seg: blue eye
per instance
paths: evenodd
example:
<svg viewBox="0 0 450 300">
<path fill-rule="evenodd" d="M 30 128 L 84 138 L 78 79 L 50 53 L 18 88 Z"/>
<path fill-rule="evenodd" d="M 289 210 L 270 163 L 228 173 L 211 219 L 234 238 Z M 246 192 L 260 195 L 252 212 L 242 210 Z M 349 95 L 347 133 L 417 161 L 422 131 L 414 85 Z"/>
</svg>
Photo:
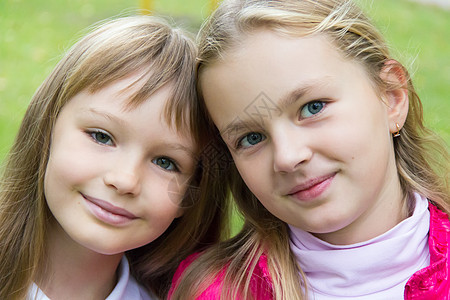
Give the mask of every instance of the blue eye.
<svg viewBox="0 0 450 300">
<path fill-rule="evenodd" d="M 90 132 L 89 134 L 97 143 L 107 145 L 111 145 L 112 147 L 113 143 L 112 138 L 106 133 L 102 131 L 93 131 L 95 132 Z"/>
<path fill-rule="evenodd" d="M 267 138 L 263 135 L 263 134 L 255 132 L 253 132 L 248 134 L 238 141 L 238 148 L 242 147 L 244 148 L 248 148 L 257 144 L 261 142 Z"/>
<path fill-rule="evenodd" d="M 325 102 L 321 101 L 312 101 L 303 106 L 300 112 L 301 119 L 302 118 L 307 118 L 312 116 L 318 113 L 322 110 L 325 105 Z"/>
<path fill-rule="evenodd" d="M 159 157 L 152 160 L 153 163 L 162 168 L 169 171 L 178 171 L 178 169 L 175 163 L 170 159 L 166 157 Z"/>
</svg>

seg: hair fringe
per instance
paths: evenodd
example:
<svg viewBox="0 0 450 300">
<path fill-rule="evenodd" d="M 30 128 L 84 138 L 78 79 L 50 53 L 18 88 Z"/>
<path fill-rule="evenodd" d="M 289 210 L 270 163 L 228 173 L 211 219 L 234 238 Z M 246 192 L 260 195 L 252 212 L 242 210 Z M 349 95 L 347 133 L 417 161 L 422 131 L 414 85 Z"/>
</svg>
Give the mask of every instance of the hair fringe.
<svg viewBox="0 0 450 300">
<path fill-rule="evenodd" d="M 135 74 L 142 77 L 131 85 L 137 87 L 137 91 L 131 99 L 128 107 L 136 106 L 146 100 L 158 89 L 167 84 L 173 84 L 172 94 L 166 106 L 165 115 L 167 122 L 181 132 L 191 132 L 200 152 L 207 147 L 208 128 L 204 114 L 196 105 L 195 76 L 195 66 L 196 46 L 187 33 L 180 29 L 174 29 L 162 18 L 150 16 L 130 16 L 99 23 L 94 27 L 70 49 L 35 93 L 27 110 L 13 145 L 6 159 L 0 183 L 0 299 L 24 299 L 32 282 L 39 278 L 46 278 L 46 229 L 52 219 L 44 194 L 44 178 L 49 154 L 52 129 L 60 111 L 71 98 L 83 90 L 96 91 L 115 81 Z M 216 203 L 220 199 L 226 199 L 228 192 L 220 184 L 212 182 L 214 163 L 200 154 L 197 161 L 197 172 L 189 184 L 188 192 L 183 201 L 186 207 L 184 215 L 173 222 L 165 233 L 149 245 L 127 252 L 132 274 L 158 296 L 164 298 L 168 292 L 170 280 L 179 262 L 193 251 L 198 251 L 216 242 L 227 234 L 226 219 L 229 213 L 227 201 Z M 212 191 L 205 189 L 208 184 L 216 188 Z"/>
</svg>

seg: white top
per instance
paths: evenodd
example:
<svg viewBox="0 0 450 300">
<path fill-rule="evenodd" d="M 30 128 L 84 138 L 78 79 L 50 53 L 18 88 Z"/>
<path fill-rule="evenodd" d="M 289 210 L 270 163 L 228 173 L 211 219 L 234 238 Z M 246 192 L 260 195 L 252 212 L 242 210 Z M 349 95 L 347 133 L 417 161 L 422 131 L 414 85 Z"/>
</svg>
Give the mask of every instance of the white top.
<svg viewBox="0 0 450 300">
<path fill-rule="evenodd" d="M 142 286 L 138 284 L 134 278 L 130 273 L 128 260 L 125 255 L 124 255 L 121 261 L 118 272 L 119 278 L 117 284 L 109 295 L 105 300 L 154 300 L 158 299 L 154 296 L 151 296 Z M 26 300 L 50 300 L 39 288 L 34 282 L 29 291 Z"/>
<path fill-rule="evenodd" d="M 386 233 L 367 241 L 350 245 L 334 245 L 321 240 L 309 233 L 294 227 L 290 226 L 291 237 L 291 248 L 301 268 L 305 272 L 308 282 L 308 298 L 316 300 L 346 299 L 357 300 L 403 299 L 405 285 L 409 278 L 417 271 L 428 266 L 430 262 L 430 257 L 428 243 L 428 235 L 430 220 L 430 216 L 427 199 L 415 193 L 416 205 L 412 216 L 404 220 Z"/>
</svg>

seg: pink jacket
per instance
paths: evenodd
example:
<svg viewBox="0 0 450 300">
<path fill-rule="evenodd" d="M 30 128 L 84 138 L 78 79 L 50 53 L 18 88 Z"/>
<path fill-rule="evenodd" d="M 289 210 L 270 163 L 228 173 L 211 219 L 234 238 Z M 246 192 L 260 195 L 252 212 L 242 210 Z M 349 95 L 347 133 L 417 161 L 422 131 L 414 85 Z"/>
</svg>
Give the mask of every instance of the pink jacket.
<svg viewBox="0 0 450 300">
<path fill-rule="evenodd" d="M 404 299 L 409 300 L 450 300 L 450 283 L 449 274 L 450 268 L 449 264 L 450 250 L 449 242 L 450 240 L 450 226 L 449 217 L 435 206 L 431 204 L 429 205 L 430 215 L 429 250 L 430 250 L 430 265 L 427 267 L 416 272 L 408 281 L 405 287 L 404 295 Z M 251 292 L 254 298 L 258 300 L 266 300 L 273 299 L 272 294 L 272 283 L 267 264 L 267 258 L 264 254 L 259 260 L 251 279 Z M 197 299 L 201 300 L 214 299 L 219 299 L 220 292 L 223 284 L 224 268 L 219 274 L 211 285 L 207 287 Z M 176 272 L 173 279 L 173 284 L 169 294 L 169 300 L 175 285 L 180 278 L 183 272 L 198 256 L 198 254 L 193 254 L 181 263 Z"/>
</svg>

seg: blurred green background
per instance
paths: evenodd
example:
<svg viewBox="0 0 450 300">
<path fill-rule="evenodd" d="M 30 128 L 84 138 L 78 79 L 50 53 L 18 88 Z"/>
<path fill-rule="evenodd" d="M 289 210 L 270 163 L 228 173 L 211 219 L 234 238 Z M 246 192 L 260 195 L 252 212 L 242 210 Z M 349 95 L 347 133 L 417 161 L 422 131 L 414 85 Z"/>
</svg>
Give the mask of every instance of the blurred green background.
<svg viewBox="0 0 450 300">
<path fill-rule="evenodd" d="M 55 65 L 66 49 L 85 33 L 85 28 L 100 20 L 119 15 L 129 15 L 137 12 L 142 5 L 142 0 L 79 0 L 75 1 L 55 0 L 0 0 L 0 165 L 13 140 L 24 112 L 34 92 Z M 447 99 L 450 95 L 450 12 L 434 7 L 403 0 L 358 0 L 384 34 L 394 50 L 395 57 L 407 66 L 412 73 L 415 84 L 424 105 L 426 123 L 440 134 L 449 146 L 450 142 L 450 103 Z M 169 15 L 178 24 L 186 27 L 194 33 L 212 8 L 209 0 L 161 0 L 152 2 L 155 14 Z"/>
</svg>

